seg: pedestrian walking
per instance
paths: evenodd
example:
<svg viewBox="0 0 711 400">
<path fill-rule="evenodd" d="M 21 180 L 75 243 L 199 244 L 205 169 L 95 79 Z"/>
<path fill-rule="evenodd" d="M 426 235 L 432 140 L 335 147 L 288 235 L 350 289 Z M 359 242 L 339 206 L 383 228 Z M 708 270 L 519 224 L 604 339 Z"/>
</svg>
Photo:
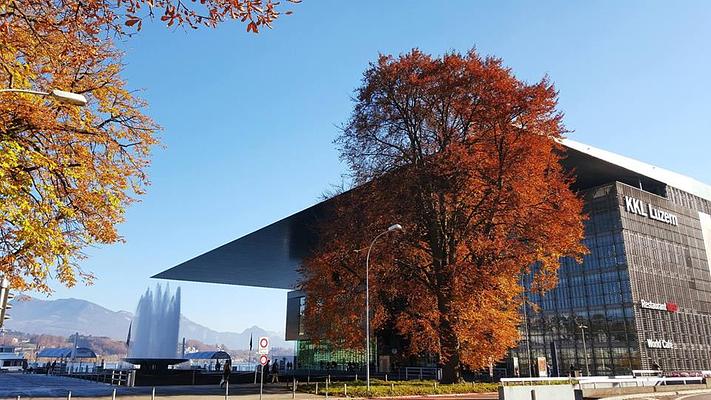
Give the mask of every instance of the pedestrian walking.
<svg viewBox="0 0 711 400">
<path fill-rule="evenodd" d="M 652 369 L 655 371 L 659 371 L 657 373 L 658 376 L 664 376 L 664 374 L 661 365 L 656 361 L 654 361 L 652 365 Z"/>
<path fill-rule="evenodd" d="M 271 363 L 270 365 L 271 360 L 267 360 L 267 362 L 264 366 L 262 370 L 262 379 L 264 383 L 268 383 L 268 379 L 271 367 Z"/>
<path fill-rule="evenodd" d="M 219 387 L 223 387 L 229 383 L 232 368 L 231 363 L 231 359 L 227 359 L 225 362 L 223 369 L 223 374 L 222 379 Z"/>
<path fill-rule="evenodd" d="M 279 375 L 279 369 L 278 362 L 275 361 L 272 366 L 271 373 L 271 383 L 278 383 L 279 381 L 278 377 Z"/>
</svg>

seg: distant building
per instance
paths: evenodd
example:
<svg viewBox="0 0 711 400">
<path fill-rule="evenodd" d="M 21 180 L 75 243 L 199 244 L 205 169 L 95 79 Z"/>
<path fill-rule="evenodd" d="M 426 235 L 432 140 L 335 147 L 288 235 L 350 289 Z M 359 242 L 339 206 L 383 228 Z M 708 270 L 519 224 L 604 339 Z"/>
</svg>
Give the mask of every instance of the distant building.
<svg viewBox="0 0 711 400">
<path fill-rule="evenodd" d="M 26 360 L 23 354 L 15 351 L 15 346 L 0 346 L 0 372 L 7 371 L 17 371 L 22 370 L 23 365 Z"/>
<path fill-rule="evenodd" d="M 711 187 L 696 180 L 609 152 L 566 140 L 567 157 L 562 162 L 565 168 L 577 174 L 573 188 L 583 196 L 589 219 L 585 225 L 585 243 L 591 251 L 580 266 L 568 258 L 561 261 L 559 286 L 544 296 L 531 295 L 541 310 L 524 309 L 525 323 L 521 328 L 522 340 L 506 359 L 507 374 L 536 375 L 543 372 L 536 366 L 550 364 L 558 374 L 565 375 L 571 365 L 585 371 L 587 366 L 592 374 L 627 374 L 636 369 L 651 369 L 654 362 L 666 370 L 711 370 L 711 195 Z M 297 268 L 317 239 L 311 228 L 330 202 L 325 201 L 160 273 L 156 278 L 293 289 L 299 280 Z M 365 354 L 357 351 L 332 351 L 325 346 L 315 347 L 309 341 L 300 321 L 306 299 L 301 292 L 290 292 L 287 297 L 286 340 L 297 340 L 297 366 L 318 368 L 336 361 L 338 369 L 362 365 Z M 378 368 L 385 369 L 394 362 L 405 365 L 396 346 L 380 342 L 377 351 Z"/>
</svg>

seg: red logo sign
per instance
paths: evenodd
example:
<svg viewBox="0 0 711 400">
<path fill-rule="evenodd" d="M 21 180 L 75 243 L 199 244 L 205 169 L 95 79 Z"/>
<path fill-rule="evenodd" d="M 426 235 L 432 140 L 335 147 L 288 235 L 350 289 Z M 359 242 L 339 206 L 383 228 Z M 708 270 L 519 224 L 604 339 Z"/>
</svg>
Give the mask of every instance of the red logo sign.
<svg viewBox="0 0 711 400">
<path fill-rule="evenodd" d="M 677 312 L 678 310 L 678 305 L 675 303 L 666 303 L 666 310 L 670 312 Z"/>
</svg>

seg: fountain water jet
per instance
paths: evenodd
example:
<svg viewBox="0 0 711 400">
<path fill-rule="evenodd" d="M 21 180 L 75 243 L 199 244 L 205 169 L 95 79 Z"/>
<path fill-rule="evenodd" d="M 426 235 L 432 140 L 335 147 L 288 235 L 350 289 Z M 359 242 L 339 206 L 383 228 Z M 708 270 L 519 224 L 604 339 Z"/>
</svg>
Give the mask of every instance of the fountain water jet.
<svg viewBox="0 0 711 400">
<path fill-rule="evenodd" d="M 134 340 L 129 342 L 129 349 L 126 361 L 141 365 L 141 369 L 163 369 L 170 365 L 184 361 L 178 358 L 177 351 L 179 331 L 180 311 L 180 290 L 179 286 L 172 296 L 168 284 L 164 291 L 158 283 L 154 292 L 149 287 L 139 301 L 131 327 Z"/>
</svg>

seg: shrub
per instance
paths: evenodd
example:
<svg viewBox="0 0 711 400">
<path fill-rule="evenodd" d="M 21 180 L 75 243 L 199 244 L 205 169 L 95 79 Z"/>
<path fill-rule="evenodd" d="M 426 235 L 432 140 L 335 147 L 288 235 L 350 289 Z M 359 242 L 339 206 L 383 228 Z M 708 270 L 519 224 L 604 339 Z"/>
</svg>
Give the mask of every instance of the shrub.
<svg viewBox="0 0 711 400">
<path fill-rule="evenodd" d="M 499 384 L 495 383 L 481 383 L 435 384 L 435 381 L 393 381 L 371 380 L 371 386 L 370 395 L 368 395 L 366 382 L 362 381 L 338 382 L 331 382 L 328 386 L 328 395 L 336 397 L 383 397 L 398 396 L 444 394 L 480 393 L 497 391 Z M 325 382 L 318 382 L 318 393 L 316 393 L 316 383 L 304 384 L 299 384 L 297 390 L 301 392 L 312 393 L 322 395 L 326 395 L 326 386 Z M 346 385 L 347 393 L 344 393 L 344 385 Z"/>
</svg>

